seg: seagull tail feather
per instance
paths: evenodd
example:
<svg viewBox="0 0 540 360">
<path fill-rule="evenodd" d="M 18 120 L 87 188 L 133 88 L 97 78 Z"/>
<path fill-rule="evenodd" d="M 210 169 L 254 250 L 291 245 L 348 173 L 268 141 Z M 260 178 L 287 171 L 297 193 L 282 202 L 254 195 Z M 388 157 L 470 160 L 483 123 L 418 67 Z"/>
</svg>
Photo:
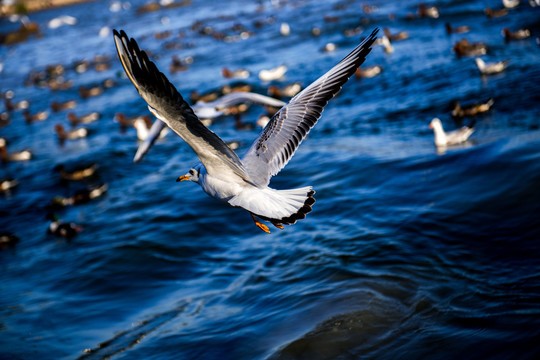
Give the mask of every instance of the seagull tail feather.
<svg viewBox="0 0 540 360">
<path fill-rule="evenodd" d="M 279 218 L 272 218 L 264 216 L 260 216 L 262 219 L 276 223 L 287 225 L 295 224 L 299 220 L 304 219 L 308 213 L 312 211 L 312 206 L 316 201 L 314 197 L 315 191 L 310 187 L 306 187 L 302 188 L 285 190 L 275 190 L 281 201 L 290 208 L 294 209 L 286 216 Z"/>
</svg>

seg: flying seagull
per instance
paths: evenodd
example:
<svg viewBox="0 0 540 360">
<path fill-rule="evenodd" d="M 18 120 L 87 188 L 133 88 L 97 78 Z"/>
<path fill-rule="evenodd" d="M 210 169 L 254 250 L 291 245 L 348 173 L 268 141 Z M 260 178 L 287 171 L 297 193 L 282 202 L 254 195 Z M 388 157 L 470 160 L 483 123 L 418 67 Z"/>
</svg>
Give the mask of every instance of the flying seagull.
<svg viewBox="0 0 540 360">
<path fill-rule="evenodd" d="M 201 162 L 190 169 L 188 173 L 179 177 L 177 181 L 189 180 L 198 183 L 208 195 L 228 203 L 234 207 L 241 207 L 250 213 L 256 225 L 268 234 L 270 229 L 256 218 L 268 221 L 278 228 L 283 229 L 283 225 L 294 224 L 312 210 L 314 191 L 311 186 L 286 190 L 278 190 L 268 187 L 271 177 L 277 174 L 289 161 L 302 141 L 320 117 L 324 107 L 339 91 L 349 78 L 364 61 L 374 43 L 378 29 L 374 29 L 371 35 L 367 38 L 339 63 L 293 98 L 275 114 L 241 160 L 215 133 L 203 125 L 192 109 L 165 76 L 139 47 L 134 39 L 128 37 L 124 31 L 113 31 L 115 42 L 119 57 L 127 74 L 139 93 L 147 103 L 150 111 L 180 136 L 194 150 Z"/>
</svg>

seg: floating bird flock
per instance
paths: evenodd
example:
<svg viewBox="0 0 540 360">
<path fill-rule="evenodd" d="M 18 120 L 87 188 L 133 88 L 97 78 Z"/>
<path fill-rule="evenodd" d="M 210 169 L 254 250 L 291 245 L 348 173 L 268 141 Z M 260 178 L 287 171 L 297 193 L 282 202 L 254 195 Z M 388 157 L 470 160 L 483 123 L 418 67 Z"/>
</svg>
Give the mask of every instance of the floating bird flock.
<svg viewBox="0 0 540 360">
<path fill-rule="evenodd" d="M 375 29 L 370 35 L 339 63 L 293 98 L 275 114 L 241 160 L 217 135 L 203 125 L 193 110 L 165 76 L 139 47 L 135 40 L 128 37 L 124 31 L 113 31 L 117 51 L 125 71 L 139 93 L 148 104 L 149 110 L 189 144 L 201 161 L 186 174 L 179 177 L 177 181 L 187 180 L 198 183 L 208 195 L 228 203 L 234 207 L 241 207 L 250 213 L 256 225 L 268 234 L 270 229 L 256 218 L 268 221 L 278 228 L 283 229 L 283 225 L 294 224 L 312 210 L 314 191 L 311 186 L 286 190 L 276 190 L 269 187 L 270 178 L 278 173 L 289 161 L 302 141 L 321 116 L 324 106 L 334 97 L 362 63 L 370 52 L 379 29 Z"/>
</svg>

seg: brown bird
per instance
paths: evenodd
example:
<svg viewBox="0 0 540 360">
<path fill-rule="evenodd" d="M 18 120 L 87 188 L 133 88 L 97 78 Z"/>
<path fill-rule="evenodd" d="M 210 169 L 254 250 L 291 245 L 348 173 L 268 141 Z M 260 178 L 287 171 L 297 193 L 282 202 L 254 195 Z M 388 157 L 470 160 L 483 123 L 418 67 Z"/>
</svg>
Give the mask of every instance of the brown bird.
<svg viewBox="0 0 540 360">
<path fill-rule="evenodd" d="M 462 118 L 466 116 L 475 116 L 489 111 L 493 107 L 494 101 L 492 98 L 485 102 L 479 102 L 468 105 L 461 105 L 459 101 L 455 101 L 451 103 L 452 109 L 452 114 L 451 112 L 452 117 L 457 118 Z"/>
<path fill-rule="evenodd" d="M 454 51 L 459 57 L 464 56 L 478 56 L 485 55 L 488 50 L 488 46 L 481 42 L 470 43 L 465 38 L 460 41 L 456 42 L 453 48 Z"/>
<path fill-rule="evenodd" d="M 529 29 L 523 29 L 517 30 L 513 32 L 508 29 L 506 27 L 502 29 L 502 34 L 504 37 L 506 42 L 508 42 L 514 40 L 523 40 L 529 38 L 531 34 Z"/>
<path fill-rule="evenodd" d="M 27 110 L 27 109 L 23 111 L 23 116 L 27 124 L 30 124 L 34 122 L 46 120 L 49 116 L 49 112 L 47 111 L 40 111 L 34 114 L 31 114 L 29 110 Z"/>
<path fill-rule="evenodd" d="M 467 33 L 470 31 L 470 27 L 466 25 L 459 26 L 455 27 L 452 27 L 450 23 L 446 22 L 445 25 L 446 31 L 448 35 L 453 34 L 458 34 Z"/>
<path fill-rule="evenodd" d="M 0 157 L 3 163 L 18 161 L 26 161 L 31 159 L 32 157 L 32 153 L 28 150 L 23 150 L 19 152 L 8 153 L 7 146 L 7 142 L 4 138 L 0 138 Z"/>
<path fill-rule="evenodd" d="M 91 123 L 98 120 L 100 118 L 100 114 L 97 112 L 93 112 L 84 115 L 78 116 L 74 113 L 71 112 L 67 114 L 68 121 L 70 122 L 71 126 L 75 126 L 79 124 L 86 124 Z"/>
<path fill-rule="evenodd" d="M 74 140 L 83 138 L 87 136 L 89 131 L 85 128 L 80 128 L 68 131 L 66 131 L 62 124 L 56 124 L 54 128 L 55 131 L 60 142 L 62 142 L 66 140 Z"/>
<path fill-rule="evenodd" d="M 51 102 L 50 106 L 53 112 L 57 112 L 66 110 L 74 108 L 77 104 L 78 103 L 74 100 L 68 100 L 70 101 L 61 102 L 55 101 Z"/>
</svg>

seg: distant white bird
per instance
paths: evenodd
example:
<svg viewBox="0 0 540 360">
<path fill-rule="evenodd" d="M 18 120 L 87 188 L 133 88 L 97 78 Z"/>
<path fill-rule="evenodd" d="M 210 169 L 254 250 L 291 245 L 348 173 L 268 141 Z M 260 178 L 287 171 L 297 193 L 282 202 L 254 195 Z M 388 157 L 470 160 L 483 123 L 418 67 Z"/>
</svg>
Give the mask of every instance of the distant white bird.
<svg viewBox="0 0 540 360">
<path fill-rule="evenodd" d="M 77 23 L 77 19 L 75 17 L 67 15 L 63 15 L 53 19 L 48 22 L 48 27 L 52 29 L 55 29 L 62 26 L 67 25 L 74 25 Z"/>
<path fill-rule="evenodd" d="M 287 70 L 287 68 L 284 64 L 275 68 L 266 70 L 261 70 L 259 73 L 259 78 L 264 81 L 270 81 L 279 79 L 283 77 Z"/>
<path fill-rule="evenodd" d="M 286 36 L 290 35 L 290 27 L 288 23 L 284 22 L 280 24 L 280 33 L 282 36 Z"/>
<path fill-rule="evenodd" d="M 431 122 L 429 126 L 434 130 L 435 139 L 434 141 L 436 146 L 442 147 L 459 144 L 465 142 L 470 136 L 474 132 L 473 128 L 468 126 L 464 126 L 459 129 L 446 133 L 443 128 L 442 124 L 439 118 L 434 118 Z"/>
<path fill-rule="evenodd" d="M 385 53 L 389 53 L 389 54 L 394 52 L 394 48 L 391 43 L 391 42 L 387 36 L 385 35 L 378 39 L 377 38 L 377 43 L 375 44 L 383 46 L 384 48 Z"/>
<path fill-rule="evenodd" d="M 510 9 L 510 8 L 514 8 L 518 6 L 520 2 L 520 0 L 502 0 L 502 3 L 504 7 Z"/>
<path fill-rule="evenodd" d="M 154 136 L 154 134 L 151 134 L 151 129 L 154 125 L 147 122 L 147 118 L 139 117 L 133 122 L 133 127 L 136 129 L 137 133 L 137 137 L 140 141 L 144 141 L 148 139 L 150 135 Z M 159 138 L 162 138 L 166 136 L 168 132 L 167 130 L 161 131 L 161 130 L 155 135 Z M 157 124 L 156 127 L 158 127 Z"/>
<path fill-rule="evenodd" d="M 241 207 L 250 213 L 257 226 L 265 232 L 269 232 L 268 227 L 257 220 L 255 216 L 270 222 L 281 230 L 284 225 L 294 224 L 312 210 L 311 206 L 314 202 L 312 186 L 287 190 L 276 190 L 268 187 L 270 178 L 278 173 L 289 161 L 302 141 L 320 117 L 324 107 L 340 90 L 350 77 L 365 60 L 376 38 L 377 29 L 339 63 L 293 98 L 271 120 L 241 160 L 218 136 L 203 125 L 194 112 L 171 83 L 157 68 L 144 51 L 140 51 L 135 39 L 129 39 L 125 33 L 114 30 L 114 37 L 119 57 L 128 76 L 155 116 L 163 121 L 191 146 L 201 161 L 186 174 L 179 177 L 177 181 L 189 180 L 198 183 L 208 195 L 228 203 L 234 207 Z"/>
<path fill-rule="evenodd" d="M 506 60 L 495 62 L 486 63 L 480 58 L 476 58 L 475 61 L 478 68 L 481 74 L 486 75 L 499 73 L 503 71 L 507 68 L 509 61 L 510 60 Z"/>
</svg>

